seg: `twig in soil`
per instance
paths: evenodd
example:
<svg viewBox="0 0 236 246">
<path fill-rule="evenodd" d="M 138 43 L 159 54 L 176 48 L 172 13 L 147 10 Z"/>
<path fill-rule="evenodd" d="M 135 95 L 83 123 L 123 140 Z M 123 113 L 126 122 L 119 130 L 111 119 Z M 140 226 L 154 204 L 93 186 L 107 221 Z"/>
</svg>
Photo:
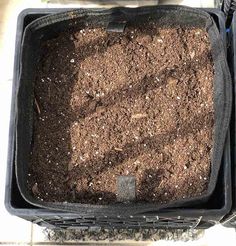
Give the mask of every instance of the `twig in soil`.
<svg viewBox="0 0 236 246">
<path fill-rule="evenodd" d="M 76 198 L 76 192 L 73 188 L 72 193 L 72 199 L 75 200 Z"/>
<path fill-rule="evenodd" d="M 118 151 L 122 152 L 124 150 L 120 148 L 115 148 L 117 147 L 113 148 L 117 151 Z"/>
<path fill-rule="evenodd" d="M 136 113 L 138 114 L 131 115 L 131 119 L 137 119 L 146 118 L 148 115 L 145 113 Z"/>
<path fill-rule="evenodd" d="M 50 86 L 49 84 L 48 91 L 48 95 L 50 99 L 51 97 L 51 93 Z"/>
<path fill-rule="evenodd" d="M 34 101 L 37 109 L 38 114 L 41 114 L 41 111 L 38 103 L 35 97 Z"/>
</svg>

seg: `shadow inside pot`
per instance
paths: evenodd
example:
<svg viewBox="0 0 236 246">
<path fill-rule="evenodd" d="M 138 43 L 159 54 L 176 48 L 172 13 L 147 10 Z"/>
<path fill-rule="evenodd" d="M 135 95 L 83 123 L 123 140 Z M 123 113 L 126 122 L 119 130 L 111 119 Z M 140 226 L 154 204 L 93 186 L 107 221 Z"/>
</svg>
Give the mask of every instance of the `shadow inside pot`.
<svg viewBox="0 0 236 246">
<path fill-rule="evenodd" d="M 154 150 L 156 154 L 162 152 L 165 146 L 196 133 L 204 128 L 212 130 L 214 114 L 210 111 L 205 111 L 195 114 L 195 116 L 180 122 L 176 121 L 175 126 L 153 136 L 143 136 L 136 141 L 122 143 L 122 150 L 114 148 L 116 143 L 110 142 L 110 148 L 96 157 L 91 155 L 86 157 L 86 151 L 94 147 L 94 152 L 102 146 L 104 139 L 102 138 L 100 143 L 92 146 L 93 140 L 88 143 L 85 137 L 97 129 L 94 125 L 97 114 L 104 115 L 114 107 L 118 107 L 126 100 L 141 99 L 151 91 L 167 85 L 168 78 L 181 76 L 184 71 L 204 68 L 207 61 L 211 55 L 209 51 L 205 51 L 198 57 L 185 59 L 184 62 L 171 66 L 165 65 L 155 73 L 146 75 L 139 80 L 132 80 L 132 88 L 129 83 L 104 93 L 103 97 L 97 97 L 93 94 L 84 91 L 91 89 L 88 82 L 90 78 L 85 77 L 81 68 L 90 58 L 95 60 L 94 56 L 104 56 L 114 46 L 120 43 L 124 34 L 107 34 L 81 45 L 79 39 L 68 32 L 62 34 L 57 38 L 45 42 L 42 47 L 43 52 L 38 71 L 35 88 L 35 111 L 33 152 L 30 171 L 29 184 L 35 196 L 46 201 L 57 201 L 82 202 L 100 204 L 116 202 L 116 191 L 99 190 L 101 182 L 111 183 L 115 188 L 116 178 L 109 172 L 127 161 Z M 152 190 L 156 190 L 164 176 L 168 179 L 166 171 L 160 168 L 155 169 L 148 167 L 143 173 L 137 194 L 138 199 L 146 196 L 148 200 L 158 200 L 160 197 L 153 198 Z M 142 27 L 143 35 L 150 36 L 154 34 Z M 189 92 L 188 99 L 193 100 L 199 95 Z M 133 40 L 125 37 L 126 46 Z M 99 67 L 94 67 L 94 73 L 99 70 Z M 116 137 L 122 136 L 122 130 Z M 108 69 L 110 64 L 103 68 Z M 145 44 L 140 45 L 145 49 Z M 87 82 L 86 86 L 81 81 Z M 119 175 L 125 175 L 122 171 Z M 116 78 L 111 76 L 110 80 Z M 161 194 L 165 193 L 164 189 Z M 148 178 L 151 174 L 152 178 Z"/>
</svg>

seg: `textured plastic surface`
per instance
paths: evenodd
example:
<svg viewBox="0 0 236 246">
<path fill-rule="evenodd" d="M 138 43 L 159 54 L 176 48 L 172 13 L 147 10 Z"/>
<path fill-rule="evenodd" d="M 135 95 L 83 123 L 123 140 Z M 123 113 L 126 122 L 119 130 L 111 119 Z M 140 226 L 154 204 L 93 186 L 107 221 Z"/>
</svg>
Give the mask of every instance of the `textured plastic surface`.
<svg viewBox="0 0 236 246">
<path fill-rule="evenodd" d="M 132 227 L 131 224 L 135 227 L 153 227 L 186 228 L 193 227 L 206 228 L 221 220 L 224 215 L 227 214 L 231 207 L 231 197 L 230 168 L 229 142 L 226 143 L 223 161 L 222 170 L 220 170 L 220 177 L 216 187 L 216 191 L 208 203 L 199 207 L 174 209 L 151 213 L 133 218 L 129 216 L 121 217 L 117 217 L 115 214 L 110 216 L 104 215 L 97 216 L 89 211 L 82 211 L 76 214 L 40 208 L 27 203 L 20 194 L 16 182 L 13 163 L 14 162 L 15 138 L 15 113 L 16 107 L 14 100 L 18 86 L 19 64 L 19 49 L 24 27 L 32 21 L 46 14 L 64 11 L 61 9 L 30 9 L 22 12 L 18 19 L 16 43 L 15 63 L 12 99 L 12 107 L 10 127 L 8 164 L 5 201 L 6 207 L 10 213 L 44 226 L 51 226 L 49 225 L 60 226 L 64 223 L 66 227 L 74 226 L 78 227 L 99 226 L 108 227 L 112 226 L 119 227 Z M 225 40 L 224 19 L 222 13 L 217 10 L 211 10 L 207 10 L 212 13 L 212 16 L 220 28 L 223 39 Z"/>
<path fill-rule="evenodd" d="M 223 0 L 222 5 L 222 9 L 226 16 L 231 15 L 236 9 L 236 1 L 234 0 Z"/>
<path fill-rule="evenodd" d="M 160 7 L 149 7 L 133 9 L 121 8 L 117 8 L 109 10 L 75 10 L 41 18 L 28 25 L 24 33 L 22 44 L 20 67 L 20 80 L 17 95 L 16 142 L 16 175 L 19 188 L 23 197 L 29 202 L 34 205 L 46 208 L 56 209 L 74 212 L 91 210 L 89 211 L 104 214 L 122 214 L 133 215 L 142 213 L 146 211 L 152 211 L 167 207 L 190 206 L 197 203 L 207 201 L 214 191 L 222 158 L 223 150 L 231 112 L 231 79 L 228 68 L 222 41 L 216 26 L 209 14 L 198 10 L 184 7 L 174 6 L 162 6 Z M 214 84 L 214 139 L 212 161 L 211 174 L 207 192 L 200 196 L 184 199 L 161 205 L 137 202 L 126 204 L 96 205 L 72 203 L 47 202 L 35 199 L 29 191 L 27 184 L 27 178 L 29 158 L 29 154 L 31 150 L 33 118 L 33 84 L 36 74 L 35 68 L 40 55 L 40 43 L 53 37 L 64 30 L 69 28 L 83 26 L 85 23 L 89 25 L 107 26 L 108 23 L 114 21 L 124 21 L 132 23 L 142 23 L 150 18 L 158 22 L 162 25 L 185 25 L 206 28 L 211 42 L 212 54 L 215 69 Z"/>
</svg>

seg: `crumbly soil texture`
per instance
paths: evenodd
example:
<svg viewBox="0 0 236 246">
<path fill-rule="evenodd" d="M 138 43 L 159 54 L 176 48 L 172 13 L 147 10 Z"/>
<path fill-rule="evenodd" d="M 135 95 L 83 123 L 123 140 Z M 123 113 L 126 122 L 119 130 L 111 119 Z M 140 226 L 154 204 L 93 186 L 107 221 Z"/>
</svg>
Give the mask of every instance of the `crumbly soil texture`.
<svg viewBox="0 0 236 246">
<path fill-rule="evenodd" d="M 117 181 L 120 176 L 134 176 L 136 184 L 135 189 L 136 201 L 154 202 L 159 204 L 203 194 L 207 190 L 211 168 L 211 157 L 213 142 L 214 115 L 213 108 L 213 79 L 214 73 L 209 38 L 207 32 L 199 28 L 158 26 L 154 21 L 141 26 L 127 26 L 123 33 L 108 32 L 103 28 L 94 27 L 66 32 L 42 44 L 42 54 L 37 70 L 37 76 L 35 82 L 34 109 L 34 125 L 33 142 L 28 180 L 29 189 L 35 197 L 44 201 L 55 202 L 70 202 L 96 204 L 109 204 L 117 202 Z"/>
</svg>

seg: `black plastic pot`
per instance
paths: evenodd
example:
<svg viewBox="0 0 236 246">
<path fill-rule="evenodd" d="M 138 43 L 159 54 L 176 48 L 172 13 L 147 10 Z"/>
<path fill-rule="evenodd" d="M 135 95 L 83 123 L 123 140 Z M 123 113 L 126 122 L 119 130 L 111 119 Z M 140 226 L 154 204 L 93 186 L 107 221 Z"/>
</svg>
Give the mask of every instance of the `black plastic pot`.
<svg viewBox="0 0 236 246">
<path fill-rule="evenodd" d="M 234 97 L 233 104 L 232 114 L 231 125 L 231 148 L 232 170 L 232 208 L 229 214 L 223 219 L 222 224 L 227 227 L 232 227 L 236 228 L 236 123 L 235 118 L 236 106 L 235 102 L 236 90 L 236 54 L 236 13 L 234 12 L 232 21 L 229 33 L 229 45 L 229 60 L 230 68 L 233 80 L 233 99 Z M 232 11 L 234 10 L 233 8 Z"/>
<path fill-rule="evenodd" d="M 66 228 L 69 227 L 91 227 L 91 226 L 124 228 L 123 227 L 133 228 L 135 227 L 188 228 L 192 227 L 206 228 L 220 221 L 229 211 L 231 207 L 231 181 L 230 183 L 231 170 L 229 134 L 225 145 L 220 172 L 215 191 L 209 201 L 189 208 L 179 208 L 167 209 L 156 212 L 149 212 L 133 216 L 122 216 L 103 214 L 98 214 L 89 209 L 74 213 L 62 211 L 58 211 L 34 206 L 29 203 L 24 199 L 19 191 L 16 181 L 14 161 L 15 161 L 15 133 L 16 125 L 15 113 L 17 109 L 15 104 L 16 92 L 19 85 L 20 48 L 24 28 L 35 19 L 48 14 L 64 11 L 66 9 L 28 9 L 21 13 L 18 19 L 16 43 L 15 62 L 13 84 L 11 120 L 10 125 L 9 148 L 7 176 L 5 203 L 6 207 L 10 213 L 44 226 L 58 226 Z M 226 41 L 225 36 L 225 31 L 224 27 L 225 21 L 222 13 L 217 10 L 207 10 L 212 16 L 220 29 L 224 42 Z"/>
<path fill-rule="evenodd" d="M 23 197 L 31 204 L 42 207 L 70 212 L 80 212 L 89 210 L 97 214 L 121 214 L 134 215 L 149 211 L 156 211 L 163 208 L 186 206 L 190 206 L 205 202 L 209 199 L 215 188 L 220 168 L 224 145 L 230 118 L 232 97 L 231 94 L 231 78 L 228 67 L 224 50 L 224 46 L 214 21 L 207 12 L 185 7 L 177 6 L 158 6 L 154 7 L 145 7 L 133 9 L 125 8 L 116 8 L 107 10 L 101 9 L 78 9 L 47 16 L 37 19 L 26 27 L 21 46 L 20 67 L 19 86 L 17 91 L 16 100 L 17 107 L 16 114 L 16 150 L 15 155 L 16 175 L 19 189 Z M 40 58 L 41 48 L 41 43 L 58 35 L 59 33 L 74 27 L 77 28 L 86 25 L 94 25 L 105 28 L 112 23 L 117 23 L 138 24 L 143 24 L 150 19 L 157 22 L 161 25 L 169 25 L 173 26 L 186 25 L 192 27 L 199 27 L 207 30 L 211 44 L 211 49 L 212 57 L 215 69 L 214 82 L 214 113 L 213 148 L 211 162 L 211 170 L 209 183 L 206 192 L 200 195 L 189 198 L 184 198 L 165 204 L 160 205 L 149 203 L 144 203 L 138 202 L 126 204 L 117 203 L 106 205 L 97 205 L 74 203 L 46 202 L 35 198 L 29 190 L 27 182 L 27 176 L 33 140 L 33 116 L 34 82 L 36 75 L 36 71 L 37 63 Z"/>
</svg>

